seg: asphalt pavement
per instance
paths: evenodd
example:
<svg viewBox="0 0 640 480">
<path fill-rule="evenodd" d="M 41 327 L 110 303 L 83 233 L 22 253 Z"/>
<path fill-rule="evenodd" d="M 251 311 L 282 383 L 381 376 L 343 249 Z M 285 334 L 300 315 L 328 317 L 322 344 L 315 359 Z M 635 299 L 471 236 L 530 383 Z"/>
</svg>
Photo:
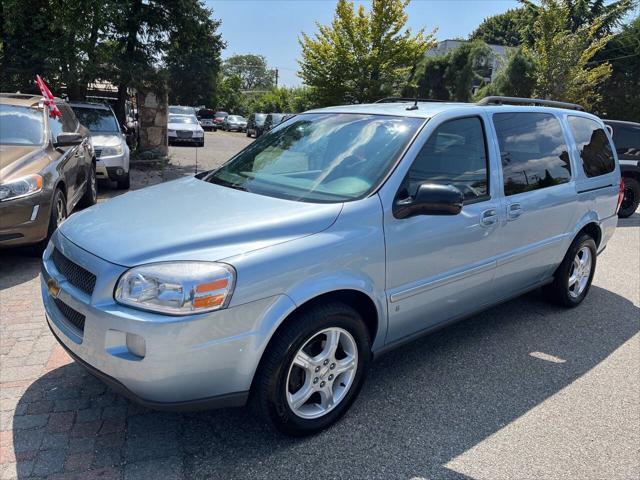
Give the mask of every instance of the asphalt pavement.
<svg viewBox="0 0 640 480">
<path fill-rule="evenodd" d="M 21 252 L 0 252 L 0 411 L 1 478 L 25 478 L 180 479 L 485 479 L 489 480 L 640 479 L 640 213 L 632 217 L 622 221 L 598 263 L 593 286 L 586 300 L 576 309 L 566 310 L 548 304 L 537 291 L 508 302 L 393 351 L 374 362 L 362 392 L 349 413 L 337 425 L 311 438 L 291 439 L 273 432 L 245 408 L 195 413 L 161 413 L 140 408 L 112 392 L 63 355 L 46 328 L 38 290 L 39 261 Z M 206 134 L 205 147 L 198 150 L 199 169 L 213 168 L 251 141 L 242 134 L 217 132 Z M 195 170 L 195 147 L 172 147 L 170 171 L 178 175 Z M 134 189 L 166 179 L 162 172 L 134 172 Z"/>
</svg>

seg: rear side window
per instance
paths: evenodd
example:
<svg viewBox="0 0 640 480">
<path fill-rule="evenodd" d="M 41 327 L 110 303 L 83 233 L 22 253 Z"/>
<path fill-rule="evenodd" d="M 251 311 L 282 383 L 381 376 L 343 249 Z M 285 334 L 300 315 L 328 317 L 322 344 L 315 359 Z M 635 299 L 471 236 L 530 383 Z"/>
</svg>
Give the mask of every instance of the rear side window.
<svg viewBox="0 0 640 480">
<path fill-rule="evenodd" d="M 448 121 L 437 127 L 420 151 L 406 177 L 404 187 L 407 195 L 412 195 L 416 192 L 419 185 L 426 182 L 454 186 L 462 192 L 466 201 L 488 196 L 488 182 L 487 159 L 485 136 L 482 121 L 477 117 L 468 117 Z"/>
<path fill-rule="evenodd" d="M 568 117 L 569 124 L 582 160 L 583 168 L 587 177 L 597 177 L 612 172 L 615 168 L 615 162 L 610 143 L 604 130 L 597 122 L 588 118 L 573 116 Z"/>
<path fill-rule="evenodd" d="M 492 115 L 498 139 L 502 165 L 505 195 L 511 195 L 553 186 L 569 182 L 571 174 L 570 160 L 561 125 L 557 118 L 551 114 L 543 113 L 513 112 L 515 113 L 499 113 Z"/>
<path fill-rule="evenodd" d="M 63 130 L 65 132 L 75 132 L 78 127 L 78 123 L 74 113 L 71 108 L 67 105 L 60 105 L 59 103 L 58 107 L 62 114 L 62 118 Z"/>
</svg>

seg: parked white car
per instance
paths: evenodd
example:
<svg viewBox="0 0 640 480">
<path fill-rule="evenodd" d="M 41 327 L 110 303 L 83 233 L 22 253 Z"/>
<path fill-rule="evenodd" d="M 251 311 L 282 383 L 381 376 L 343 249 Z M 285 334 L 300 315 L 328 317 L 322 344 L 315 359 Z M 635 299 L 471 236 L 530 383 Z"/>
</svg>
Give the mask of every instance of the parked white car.
<svg viewBox="0 0 640 480">
<path fill-rule="evenodd" d="M 96 158 L 96 179 L 115 181 L 119 189 L 130 189 L 130 151 L 126 141 L 126 136 L 119 124 L 113 111 L 109 105 L 93 103 L 72 103 L 70 104 L 80 123 L 90 130 Z"/>
<path fill-rule="evenodd" d="M 178 115 L 170 114 L 168 122 L 168 140 L 169 144 L 185 143 L 194 144 L 201 147 L 204 146 L 204 131 L 195 115 Z"/>
</svg>

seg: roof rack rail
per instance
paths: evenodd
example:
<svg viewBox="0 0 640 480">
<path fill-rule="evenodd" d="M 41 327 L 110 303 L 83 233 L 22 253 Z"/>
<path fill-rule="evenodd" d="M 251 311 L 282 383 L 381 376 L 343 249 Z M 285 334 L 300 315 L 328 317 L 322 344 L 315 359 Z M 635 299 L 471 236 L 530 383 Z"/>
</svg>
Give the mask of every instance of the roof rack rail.
<svg viewBox="0 0 640 480">
<path fill-rule="evenodd" d="M 18 99 L 23 98 L 42 97 L 42 95 L 40 94 L 32 93 L 34 94 L 24 93 L 0 93 L 0 97 L 5 98 L 13 98 Z"/>
<path fill-rule="evenodd" d="M 533 98 L 512 97 L 504 96 L 488 96 L 475 103 L 478 105 L 523 105 L 546 106 L 567 109 L 582 111 L 586 111 L 584 107 L 578 104 L 549 100 Z"/>
<path fill-rule="evenodd" d="M 399 103 L 422 102 L 444 102 L 444 100 L 426 99 L 422 98 L 410 97 L 386 97 L 373 102 L 376 103 Z"/>
</svg>

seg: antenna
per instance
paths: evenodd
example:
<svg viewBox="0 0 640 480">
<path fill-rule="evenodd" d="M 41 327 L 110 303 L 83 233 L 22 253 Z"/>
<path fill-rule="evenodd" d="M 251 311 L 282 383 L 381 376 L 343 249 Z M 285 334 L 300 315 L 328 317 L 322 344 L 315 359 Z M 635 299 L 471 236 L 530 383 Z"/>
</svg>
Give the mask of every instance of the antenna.
<svg viewBox="0 0 640 480">
<path fill-rule="evenodd" d="M 419 98 L 418 93 L 418 87 L 416 83 L 414 91 L 415 91 L 415 93 L 414 104 L 411 106 L 406 108 L 407 112 L 408 111 L 418 110 L 418 102 Z"/>
</svg>

